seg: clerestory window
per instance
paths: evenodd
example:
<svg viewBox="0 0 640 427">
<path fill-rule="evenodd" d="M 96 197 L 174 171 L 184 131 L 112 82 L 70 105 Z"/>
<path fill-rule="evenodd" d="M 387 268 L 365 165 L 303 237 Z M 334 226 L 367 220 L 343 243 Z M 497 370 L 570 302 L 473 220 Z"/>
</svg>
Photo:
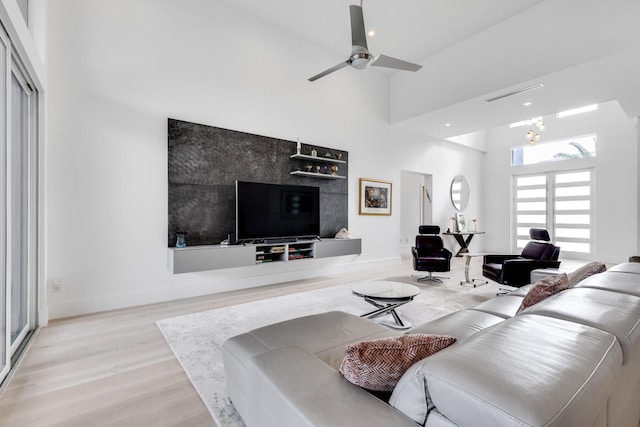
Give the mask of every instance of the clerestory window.
<svg viewBox="0 0 640 427">
<path fill-rule="evenodd" d="M 533 145 L 529 144 L 511 148 L 511 166 L 517 166 L 530 165 L 548 162 L 559 161 L 571 159 L 590 158 L 596 156 L 596 135 L 592 135 L 594 134 L 541 143 L 537 143 Z"/>
</svg>

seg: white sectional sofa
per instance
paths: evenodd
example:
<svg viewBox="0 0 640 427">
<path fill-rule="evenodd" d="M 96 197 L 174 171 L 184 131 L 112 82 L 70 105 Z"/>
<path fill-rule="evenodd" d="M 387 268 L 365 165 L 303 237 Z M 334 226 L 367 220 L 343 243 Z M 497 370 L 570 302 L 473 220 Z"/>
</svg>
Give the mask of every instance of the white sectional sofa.
<svg viewBox="0 0 640 427">
<path fill-rule="evenodd" d="M 265 327 L 231 338 L 224 344 L 223 353 L 229 396 L 248 426 L 381 426 L 478 427 L 487 426 L 638 427 L 640 414 L 640 264 L 625 263 L 593 276 L 516 314 L 531 284 L 511 294 L 494 298 L 471 309 L 457 312 L 413 328 L 406 333 L 447 334 L 459 339 L 455 344 L 419 361 L 407 370 L 395 387 L 387 403 L 346 380 L 338 371 L 348 344 L 400 334 L 380 325 L 339 311 L 294 319 Z"/>
</svg>

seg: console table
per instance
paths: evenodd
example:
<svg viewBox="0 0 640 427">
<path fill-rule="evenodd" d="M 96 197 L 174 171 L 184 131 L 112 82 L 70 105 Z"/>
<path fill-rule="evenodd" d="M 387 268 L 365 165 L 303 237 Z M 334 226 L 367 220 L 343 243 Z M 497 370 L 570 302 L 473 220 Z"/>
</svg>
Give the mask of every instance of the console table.
<svg viewBox="0 0 640 427">
<path fill-rule="evenodd" d="M 474 235 L 479 234 L 485 234 L 485 232 L 479 231 L 466 231 L 462 232 L 446 232 L 442 235 L 449 235 L 454 237 L 458 243 L 460 247 L 458 251 L 455 255 L 456 257 L 460 257 L 464 254 L 469 252 L 469 245 Z"/>
</svg>

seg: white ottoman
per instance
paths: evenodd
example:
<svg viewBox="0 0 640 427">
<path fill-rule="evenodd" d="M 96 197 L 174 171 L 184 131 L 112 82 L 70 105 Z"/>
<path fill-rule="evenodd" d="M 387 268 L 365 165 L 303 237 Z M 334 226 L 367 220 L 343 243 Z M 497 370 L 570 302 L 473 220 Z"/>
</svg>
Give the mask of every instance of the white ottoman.
<svg viewBox="0 0 640 427">
<path fill-rule="evenodd" d="M 551 276 L 561 275 L 563 273 L 567 273 L 566 271 L 561 269 L 555 268 L 546 268 L 544 269 L 536 269 L 531 271 L 530 276 L 530 283 L 534 284 L 539 280 L 546 277 Z"/>
</svg>

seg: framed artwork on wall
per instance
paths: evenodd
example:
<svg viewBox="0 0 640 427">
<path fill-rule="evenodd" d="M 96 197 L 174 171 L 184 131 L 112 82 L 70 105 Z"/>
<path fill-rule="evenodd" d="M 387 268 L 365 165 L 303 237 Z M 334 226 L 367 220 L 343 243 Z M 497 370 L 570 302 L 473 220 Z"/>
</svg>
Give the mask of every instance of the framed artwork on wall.
<svg viewBox="0 0 640 427">
<path fill-rule="evenodd" d="M 391 214 L 392 190 L 392 182 L 365 178 L 360 178 L 360 192 L 359 215 L 383 215 L 390 216 Z"/>
<path fill-rule="evenodd" d="M 465 232 L 467 231 L 467 227 L 465 218 L 463 213 L 461 212 L 456 212 L 455 216 L 456 218 L 457 231 L 460 232 Z"/>
</svg>

